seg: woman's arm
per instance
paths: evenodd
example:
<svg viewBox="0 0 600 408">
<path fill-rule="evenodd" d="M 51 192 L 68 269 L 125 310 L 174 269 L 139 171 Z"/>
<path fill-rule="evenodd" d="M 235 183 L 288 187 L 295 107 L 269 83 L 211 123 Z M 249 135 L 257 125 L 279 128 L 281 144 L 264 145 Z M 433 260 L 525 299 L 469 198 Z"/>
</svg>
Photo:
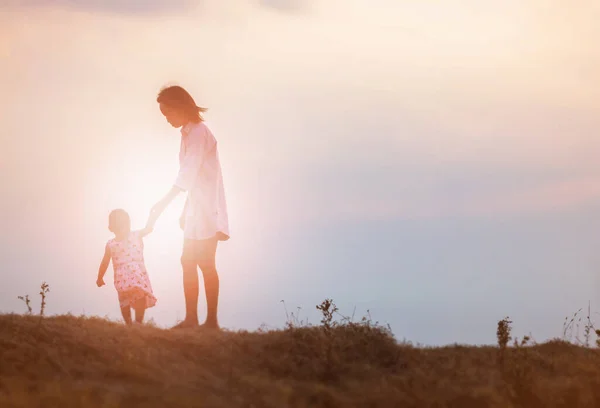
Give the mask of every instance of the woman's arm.
<svg viewBox="0 0 600 408">
<path fill-rule="evenodd" d="M 152 207 L 150 215 L 147 222 L 147 227 L 153 228 L 153 227 L 157 220 L 166 208 L 183 190 L 177 186 L 173 186 L 167 194 L 156 204 Z"/>
<path fill-rule="evenodd" d="M 205 127 L 198 127 L 187 135 L 185 155 L 180 165 L 179 172 L 174 184 L 170 190 L 152 209 L 149 221 L 155 222 L 162 213 L 178 194 L 192 189 L 196 181 L 198 173 L 202 166 L 205 154 L 206 142 L 207 135 Z"/>
<path fill-rule="evenodd" d="M 105 274 L 107 271 L 111 258 L 110 251 L 108 244 L 105 247 L 105 252 L 99 267 L 97 282 L 97 286 L 100 287 L 104 285 L 105 285 L 103 278 Z"/>
</svg>

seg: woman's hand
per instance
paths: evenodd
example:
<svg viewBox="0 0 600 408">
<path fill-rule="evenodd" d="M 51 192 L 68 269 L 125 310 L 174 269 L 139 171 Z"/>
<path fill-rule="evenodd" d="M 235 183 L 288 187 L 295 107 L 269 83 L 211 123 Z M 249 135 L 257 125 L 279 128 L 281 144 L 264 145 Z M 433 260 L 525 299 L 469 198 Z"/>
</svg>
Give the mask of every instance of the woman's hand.
<svg viewBox="0 0 600 408">
<path fill-rule="evenodd" d="M 153 208 L 150 212 L 149 216 L 146 223 L 145 229 L 149 230 L 149 232 L 152 232 L 154 228 L 155 224 L 157 220 L 160 215 L 160 213 L 156 212 Z"/>
<path fill-rule="evenodd" d="M 154 223 L 160 216 L 177 195 L 183 191 L 180 187 L 173 186 L 169 192 L 165 196 L 165 197 L 155 204 L 152 208 L 150 214 L 150 218 L 152 221 L 150 225 L 154 225 Z"/>
<path fill-rule="evenodd" d="M 146 224 L 146 228 L 151 230 L 154 228 L 155 224 L 162 213 L 166 208 L 168 206 L 169 202 L 167 202 L 163 199 L 154 205 L 151 210 Z"/>
<path fill-rule="evenodd" d="M 153 206 L 151 210 L 151 217 L 157 219 L 164 211 L 169 204 L 171 202 L 164 199 L 162 199 Z"/>
<path fill-rule="evenodd" d="M 103 279 L 104 278 L 98 278 L 96 282 L 97 286 L 100 287 L 104 286 L 105 284 L 105 283 Z"/>
</svg>

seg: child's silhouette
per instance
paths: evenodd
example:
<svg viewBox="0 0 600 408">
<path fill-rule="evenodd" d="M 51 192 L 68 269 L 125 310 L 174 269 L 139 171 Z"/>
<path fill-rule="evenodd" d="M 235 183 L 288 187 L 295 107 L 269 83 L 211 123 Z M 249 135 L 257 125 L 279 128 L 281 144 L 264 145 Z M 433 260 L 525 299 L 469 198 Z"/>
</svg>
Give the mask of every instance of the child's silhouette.
<svg viewBox="0 0 600 408">
<path fill-rule="evenodd" d="M 109 216 L 109 230 L 115 234 L 114 238 L 108 241 L 105 247 L 105 253 L 99 268 L 97 283 L 98 288 L 105 285 L 103 278 L 108 268 L 110 261 L 112 260 L 114 272 L 114 284 L 117 291 L 123 318 L 128 325 L 132 323 L 131 308 L 135 309 L 135 319 L 136 323 L 142 323 L 146 309 L 154 306 L 157 300 L 153 294 L 152 287 L 145 267 L 143 253 L 143 237 L 152 231 L 151 223 L 143 229 L 138 231 L 131 231 L 129 215 L 123 209 L 118 209 L 111 212 Z"/>
</svg>

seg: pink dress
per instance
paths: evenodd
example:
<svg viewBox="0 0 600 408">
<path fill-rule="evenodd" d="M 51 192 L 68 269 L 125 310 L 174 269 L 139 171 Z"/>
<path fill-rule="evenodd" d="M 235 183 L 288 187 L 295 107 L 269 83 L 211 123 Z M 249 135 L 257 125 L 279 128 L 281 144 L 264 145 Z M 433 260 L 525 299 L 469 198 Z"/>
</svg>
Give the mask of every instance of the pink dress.
<svg viewBox="0 0 600 408">
<path fill-rule="evenodd" d="M 118 241 L 114 239 L 109 240 L 107 245 L 110 250 L 114 273 L 114 284 L 118 294 L 121 308 L 134 307 L 137 301 L 141 299 L 145 299 L 145 307 L 148 308 L 155 306 L 157 300 L 153 294 L 151 285 L 144 262 L 143 251 L 143 240 L 139 233 L 134 231 L 130 233 L 127 239 L 122 241 Z"/>
</svg>

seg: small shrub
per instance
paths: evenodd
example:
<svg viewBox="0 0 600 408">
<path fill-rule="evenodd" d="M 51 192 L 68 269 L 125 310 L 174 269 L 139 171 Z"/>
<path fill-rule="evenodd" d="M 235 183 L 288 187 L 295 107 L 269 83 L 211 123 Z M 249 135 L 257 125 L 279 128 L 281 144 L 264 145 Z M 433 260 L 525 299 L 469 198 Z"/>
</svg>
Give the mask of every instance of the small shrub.
<svg viewBox="0 0 600 408">
<path fill-rule="evenodd" d="M 26 296 L 18 296 L 18 299 L 22 300 L 26 305 L 28 311 L 27 313 L 31 315 L 33 311 L 31 306 L 31 302 L 29 298 L 29 295 L 24 295 Z"/>
<path fill-rule="evenodd" d="M 315 307 L 322 312 L 322 318 L 321 322 L 325 329 L 331 329 L 335 324 L 333 319 L 333 315 L 338 312 L 338 309 L 331 299 L 326 299 L 320 304 Z"/>
<path fill-rule="evenodd" d="M 499 352 L 498 357 L 501 362 L 503 362 L 505 355 L 505 351 L 511 338 L 511 334 L 512 326 L 511 328 L 512 321 L 508 319 L 510 317 L 506 317 L 499 321 L 497 327 L 497 340 L 499 348 Z"/>
<path fill-rule="evenodd" d="M 288 313 L 287 307 L 284 300 L 279 301 L 283 304 L 286 316 L 286 321 L 285 325 L 286 329 L 292 329 L 300 327 L 310 326 L 308 320 L 304 320 L 300 318 L 301 307 L 297 307 L 295 315 L 294 312 Z"/>
<path fill-rule="evenodd" d="M 588 310 L 586 318 L 586 323 L 584 327 L 584 343 L 583 343 L 585 347 L 590 347 L 590 343 L 591 333 L 592 331 L 597 332 L 594 327 L 593 323 L 591 319 L 591 305 L 589 301 L 588 303 Z"/>
<path fill-rule="evenodd" d="M 579 309 L 578 311 L 573 314 L 570 318 L 567 315 L 563 324 L 563 340 L 571 342 L 573 337 L 573 331 L 575 327 L 581 320 L 579 314 L 583 309 Z"/>
<path fill-rule="evenodd" d="M 496 334 L 499 348 L 498 360 L 499 366 L 504 382 L 504 389 L 508 398 L 512 401 L 515 406 L 537 406 L 537 398 L 533 392 L 535 380 L 533 376 L 531 354 L 528 345 L 530 340 L 530 336 L 524 336 L 520 341 L 516 336 L 513 340 L 513 350 L 509 350 L 508 346 L 511 339 L 512 325 L 512 321 L 506 317 L 499 321 Z"/>
<path fill-rule="evenodd" d="M 43 282 L 40 288 L 40 292 L 39 293 L 41 297 L 40 316 L 44 316 L 46 305 L 46 299 L 47 295 L 50 291 L 50 286 L 45 282 Z"/>
<path fill-rule="evenodd" d="M 46 301 L 47 295 L 50 291 L 50 286 L 45 282 L 43 282 L 40 287 L 40 291 L 39 293 L 41 297 L 41 301 L 39 317 L 43 317 L 44 316 L 47 303 Z M 24 296 L 18 296 L 18 299 L 23 301 L 27 308 L 27 314 L 33 314 L 33 310 L 29 296 L 28 294 Z"/>
</svg>

